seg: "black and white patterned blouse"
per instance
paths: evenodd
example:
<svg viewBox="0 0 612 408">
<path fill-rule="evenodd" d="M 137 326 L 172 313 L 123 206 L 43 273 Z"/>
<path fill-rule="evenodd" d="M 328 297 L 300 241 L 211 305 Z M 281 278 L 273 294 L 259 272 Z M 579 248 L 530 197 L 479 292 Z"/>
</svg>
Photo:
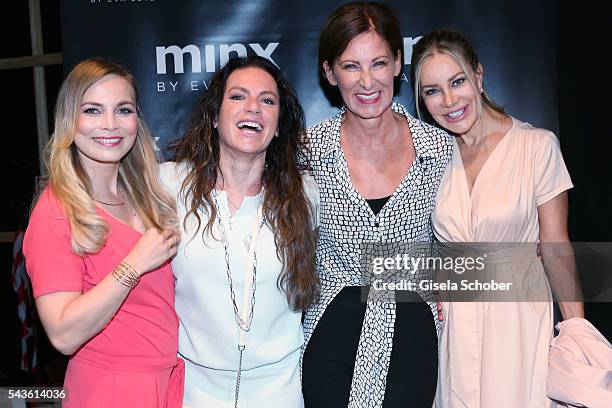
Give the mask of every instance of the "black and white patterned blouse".
<svg viewBox="0 0 612 408">
<path fill-rule="evenodd" d="M 320 301 L 307 310 L 304 322 L 305 340 L 307 344 L 319 320 L 335 296 L 346 286 L 363 286 L 365 273 L 361 264 L 362 245 L 373 242 L 385 243 L 400 242 L 430 242 L 433 236 L 430 220 L 439 183 L 452 153 L 452 140 L 450 135 L 411 116 L 401 104 L 394 102 L 392 106 L 393 111 L 405 115 L 411 132 L 416 154 L 416 159 L 405 177 L 379 213 L 375 215 L 363 197 L 357 192 L 350 179 L 348 167 L 340 143 L 340 129 L 345 107 L 335 116 L 308 129 L 309 145 L 309 164 L 320 191 L 320 234 L 317 250 L 317 271 L 322 284 Z M 349 401 L 349 408 L 380 408 L 384 399 L 386 379 L 392 348 L 396 308 L 395 301 L 372 301 L 376 291 L 371 290 L 367 306 L 357 352 Z M 439 334 L 442 324 L 438 321 L 435 302 L 432 296 L 421 294 L 430 306 Z"/>
</svg>

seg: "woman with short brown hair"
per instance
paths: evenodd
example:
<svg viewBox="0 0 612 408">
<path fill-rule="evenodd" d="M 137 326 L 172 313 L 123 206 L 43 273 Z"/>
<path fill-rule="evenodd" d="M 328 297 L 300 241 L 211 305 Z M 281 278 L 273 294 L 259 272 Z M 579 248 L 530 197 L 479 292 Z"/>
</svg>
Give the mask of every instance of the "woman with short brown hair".
<svg viewBox="0 0 612 408">
<path fill-rule="evenodd" d="M 317 248 L 317 271 L 321 280 L 321 300 L 307 310 L 304 321 L 307 344 L 303 359 L 303 390 L 306 407 L 431 407 L 435 394 L 437 375 L 437 331 L 438 317 L 435 302 L 431 294 L 411 294 L 402 302 L 396 302 L 396 298 L 380 299 L 374 288 L 368 289 L 367 269 L 362 264 L 365 245 L 393 242 L 429 242 L 433 238 L 430 217 L 438 184 L 451 154 L 451 139 L 446 133 L 414 118 L 400 104 L 393 102 L 394 86 L 401 71 L 403 42 L 397 18 L 386 5 L 374 3 L 348 3 L 332 13 L 321 33 L 319 48 L 319 63 L 326 81 L 341 96 L 344 106 L 336 116 L 308 129 L 310 167 L 319 187 L 321 199 L 320 239 Z M 367 292 L 368 303 L 361 301 L 362 292 Z"/>
</svg>

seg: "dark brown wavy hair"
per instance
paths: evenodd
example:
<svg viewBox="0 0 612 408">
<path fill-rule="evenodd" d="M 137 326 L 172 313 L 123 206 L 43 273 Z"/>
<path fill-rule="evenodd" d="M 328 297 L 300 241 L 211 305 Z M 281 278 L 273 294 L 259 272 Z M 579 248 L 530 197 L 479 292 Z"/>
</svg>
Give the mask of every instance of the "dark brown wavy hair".
<svg viewBox="0 0 612 408">
<path fill-rule="evenodd" d="M 193 114 L 190 126 L 182 138 L 173 144 L 172 149 L 176 155 L 175 161 L 187 163 L 189 171 L 181 186 L 181 194 L 188 209 L 184 222 L 190 217 L 196 218 L 199 231 L 202 221 L 197 211 L 201 210 L 209 216 L 201 236 L 208 232 L 212 236 L 212 228 L 218 214 L 211 193 L 217 182 L 220 156 L 219 135 L 214 125 L 222 103 L 228 78 L 236 70 L 248 68 L 259 68 L 271 75 L 277 85 L 280 101 L 278 136 L 273 138 L 266 151 L 262 182 L 263 190 L 263 211 L 264 219 L 274 232 L 277 255 L 284 266 L 277 280 L 278 287 L 285 292 L 290 307 L 294 310 L 303 310 L 317 300 L 320 284 L 315 272 L 315 258 L 316 238 L 313 224 L 312 207 L 305 193 L 301 173 L 307 166 L 305 154 L 306 145 L 304 112 L 292 87 L 283 77 L 278 67 L 268 60 L 257 56 L 232 58 L 212 79 L 210 85 L 201 98 Z"/>
</svg>

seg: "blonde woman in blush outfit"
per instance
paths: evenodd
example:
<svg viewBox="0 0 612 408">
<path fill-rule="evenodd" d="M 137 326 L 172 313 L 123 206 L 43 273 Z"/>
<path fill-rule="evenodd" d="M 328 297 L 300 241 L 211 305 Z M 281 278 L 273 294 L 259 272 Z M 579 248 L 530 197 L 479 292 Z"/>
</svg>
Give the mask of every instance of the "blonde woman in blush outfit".
<svg viewBox="0 0 612 408">
<path fill-rule="evenodd" d="M 553 331 L 551 294 L 545 268 L 554 292 L 563 300 L 560 304 L 564 319 L 583 316 L 582 302 L 571 302 L 564 290 L 576 282 L 572 250 L 568 244 L 567 219 L 568 207 L 566 190 L 573 187 L 555 135 L 547 130 L 536 128 L 506 114 L 489 99 L 483 88 L 484 71 L 473 48 L 461 33 L 442 28 L 425 36 L 413 47 L 412 74 L 418 113 L 427 121 L 455 135 L 453 156 L 440 185 L 432 218 L 434 231 L 440 242 L 483 243 L 531 243 L 509 249 L 497 247 L 488 252 L 487 263 L 504 272 L 513 282 L 516 301 L 444 302 L 445 326 L 440 347 L 440 406 L 477 408 L 500 407 L 546 407 L 552 402 L 546 397 L 546 379 L 549 345 Z M 522 294 L 541 289 L 540 297 L 529 301 Z M 571 261 L 564 265 L 557 262 L 563 256 Z M 536 250 L 541 242 L 541 258 Z"/>
</svg>

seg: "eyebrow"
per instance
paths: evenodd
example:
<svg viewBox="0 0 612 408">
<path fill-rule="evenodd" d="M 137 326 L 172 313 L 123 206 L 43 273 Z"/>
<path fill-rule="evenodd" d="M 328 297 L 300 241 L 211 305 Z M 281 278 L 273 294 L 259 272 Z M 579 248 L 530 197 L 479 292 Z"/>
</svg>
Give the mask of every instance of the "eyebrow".
<svg viewBox="0 0 612 408">
<path fill-rule="evenodd" d="M 81 106 L 88 105 L 99 107 L 103 107 L 103 104 L 102 104 L 95 102 L 91 102 L 83 101 L 81 105 Z M 115 106 L 119 106 L 128 105 L 135 106 L 135 104 L 133 102 L 129 101 L 121 101 Z"/>
<path fill-rule="evenodd" d="M 464 74 L 464 73 L 462 70 L 458 72 L 450 77 L 447 82 L 449 82 L 453 81 L 457 77 Z M 426 88 L 435 87 L 438 85 L 436 84 L 424 84 L 426 85 L 422 85 L 421 88 Z"/>
<path fill-rule="evenodd" d="M 374 61 L 383 58 L 390 59 L 390 56 L 388 55 L 381 55 L 371 59 L 371 61 Z M 344 60 L 342 60 L 338 61 L 339 64 L 348 63 L 346 62 L 360 63 L 356 60 L 348 59 Z"/>
<path fill-rule="evenodd" d="M 229 92 L 235 90 L 241 91 L 248 94 L 251 92 L 249 90 L 243 87 L 237 86 L 235 86 L 230 88 L 226 91 Z M 265 90 L 261 92 L 260 91 L 259 96 L 267 94 L 273 95 L 274 97 L 278 98 L 278 95 L 273 91 Z"/>
</svg>

